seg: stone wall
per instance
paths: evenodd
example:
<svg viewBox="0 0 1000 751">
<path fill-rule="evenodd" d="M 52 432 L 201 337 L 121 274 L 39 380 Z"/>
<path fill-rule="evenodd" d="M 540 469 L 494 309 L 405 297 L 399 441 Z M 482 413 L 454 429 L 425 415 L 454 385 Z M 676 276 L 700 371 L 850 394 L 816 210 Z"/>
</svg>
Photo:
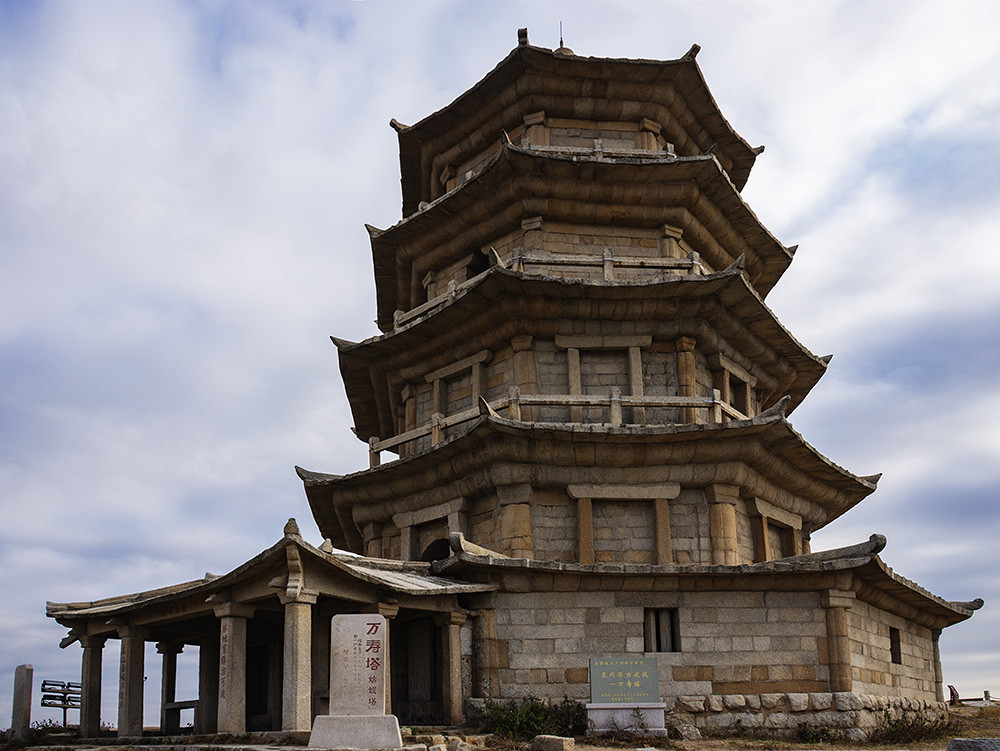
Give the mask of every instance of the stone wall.
<svg viewBox="0 0 1000 751">
<path fill-rule="evenodd" d="M 937 688 L 934 679 L 934 645 L 930 629 L 907 621 L 864 602 L 857 601 L 849 612 L 849 631 L 854 689 L 861 692 L 892 696 L 904 696 L 930 701 L 935 701 Z M 896 628 L 899 633 L 901 664 L 892 663 L 890 645 L 890 628 Z"/>
<path fill-rule="evenodd" d="M 777 693 L 718 695 L 689 695 L 666 701 L 665 718 L 668 727 L 691 725 L 706 733 L 762 735 L 795 738 L 809 731 L 825 731 L 830 735 L 850 741 L 862 741 L 888 718 L 934 722 L 947 718 L 948 710 L 946 703 L 850 692 L 814 692 L 810 693 Z"/>
</svg>

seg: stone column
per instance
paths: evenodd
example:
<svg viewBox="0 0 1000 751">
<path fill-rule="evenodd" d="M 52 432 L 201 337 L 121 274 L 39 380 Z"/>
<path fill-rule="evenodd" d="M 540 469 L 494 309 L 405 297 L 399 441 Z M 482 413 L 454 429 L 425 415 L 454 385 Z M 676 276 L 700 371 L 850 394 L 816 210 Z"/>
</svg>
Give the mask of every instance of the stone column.
<svg viewBox="0 0 1000 751">
<path fill-rule="evenodd" d="M 119 692 L 118 737 L 141 737 L 143 728 L 143 701 L 145 630 L 131 626 L 123 626 L 118 628 L 121 644 Z"/>
<path fill-rule="evenodd" d="M 694 352 L 696 341 L 690 337 L 680 337 L 675 342 L 676 360 L 678 379 L 678 387 L 679 395 L 683 397 L 697 397 L 696 372 L 696 362 Z M 695 423 L 697 419 L 697 410 L 693 407 L 681 407 L 681 423 Z"/>
<path fill-rule="evenodd" d="M 108 638 L 101 636 L 86 636 L 79 639 L 83 648 L 81 680 L 80 734 L 82 738 L 99 738 L 102 689 L 102 671 L 103 649 Z"/>
<path fill-rule="evenodd" d="M 673 563 L 672 541 L 670 527 L 669 499 L 660 498 L 653 501 L 654 509 L 655 561 L 657 565 L 667 565 Z"/>
<path fill-rule="evenodd" d="M 753 530 L 755 547 L 755 562 L 765 562 L 771 560 L 773 557 L 770 550 L 769 527 L 767 518 L 762 515 L 758 515 L 751 518 L 751 525 Z"/>
<path fill-rule="evenodd" d="M 435 616 L 435 623 L 441 627 L 443 665 L 442 670 L 442 693 L 444 717 L 450 725 L 462 725 L 464 721 L 463 714 L 463 700 L 461 680 L 461 655 L 460 638 L 461 626 L 466 622 L 466 616 L 458 611 Z"/>
<path fill-rule="evenodd" d="M 943 676 L 940 653 L 939 640 L 941 633 L 941 629 L 932 629 L 933 659 L 936 701 L 940 702 L 944 702 L 943 681 Z"/>
<path fill-rule="evenodd" d="M 566 349 L 567 355 L 568 381 L 569 395 L 582 395 L 582 378 L 580 356 L 579 349 L 575 347 L 570 347 Z M 582 422 L 583 418 L 583 407 L 579 405 L 570 406 L 570 422 Z"/>
<path fill-rule="evenodd" d="M 209 625 L 209 632 L 203 635 L 199 644 L 199 672 L 198 705 L 195 711 L 195 731 L 200 734 L 211 734 L 217 732 L 218 722 L 219 674 L 219 646 L 218 623 L 214 622 Z"/>
<path fill-rule="evenodd" d="M 854 591 L 837 590 L 831 589 L 822 594 L 822 605 L 826 610 L 828 664 L 830 676 L 830 692 L 849 692 L 852 688 L 852 669 L 849 638 L 848 610 L 852 607 L 855 597 Z"/>
<path fill-rule="evenodd" d="M 549 139 L 549 131 L 545 124 L 545 111 L 539 111 L 523 116 L 523 127 L 522 146 L 548 146 L 550 142 Z"/>
<path fill-rule="evenodd" d="M 176 685 L 177 655 L 183 651 L 183 645 L 178 643 L 159 642 L 156 646 L 158 654 L 162 654 L 161 687 L 160 728 L 165 735 L 175 735 L 179 733 L 180 727 L 180 710 L 174 709 L 167 709 L 166 704 L 176 702 Z"/>
<path fill-rule="evenodd" d="M 709 516 L 712 553 L 712 563 L 716 565 L 738 565 L 739 561 L 735 505 L 740 501 L 738 486 L 716 484 L 706 487 L 705 492 L 709 507 Z"/>
<path fill-rule="evenodd" d="M 11 734 L 18 739 L 24 739 L 27 735 L 31 723 L 30 719 L 32 699 L 33 677 L 33 665 L 23 664 L 15 668 Z"/>
<path fill-rule="evenodd" d="M 593 564 L 595 560 L 592 499 L 582 498 L 577 500 L 578 516 L 578 559 L 580 564 Z"/>
<path fill-rule="evenodd" d="M 221 733 L 244 733 L 246 728 L 246 649 L 247 619 L 253 615 L 253 607 L 243 604 L 230 602 L 215 607 L 215 616 L 220 619 L 218 715 L 217 731 Z"/>
<path fill-rule="evenodd" d="M 533 540 L 530 502 L 532 495 L 531 486 L 527 484 L 496 487 L 501 516 L 501 543 L 507 554 L 512 557 L 533 558 Z"/>
<path fill-rule="evenodd" d="M 284 646 L 282 696 L 282 731 L 310 731 L 312 719 L 312 610 L 317 598 L 317 594 L 300 592 L 294 599 L 283 595 L 278 596 L 284 607 Z"/>
<path fill-rule="evenodd" d="M 537 395 L 539 391 L 536 363 L 532 346 L 532 337 L 528 335 L 520 335 L 512 338 L 511 342 L 513 353 L 513 370 L 515 382 L 521 395 Z M 521 412 L 521 419 L 525 421 L 538 421 L 538 406 L 522 407 Z"/>
</svg>

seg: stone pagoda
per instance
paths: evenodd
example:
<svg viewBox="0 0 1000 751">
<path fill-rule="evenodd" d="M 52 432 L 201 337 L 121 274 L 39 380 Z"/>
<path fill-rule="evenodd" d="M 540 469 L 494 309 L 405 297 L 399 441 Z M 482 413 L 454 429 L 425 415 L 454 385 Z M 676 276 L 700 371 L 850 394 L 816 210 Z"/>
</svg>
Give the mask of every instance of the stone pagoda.
<svg viewBox="0 0 1000 751">
<path fill-rule="evenodd" d="M 123 639 L 121 722 L 135 729 L 143 641 L 163 643 L 166 673 L 185 644 L 201 648 L 196 723 L 200 730 L 305 729 L 328 708 L 330 616 L 377 612 L 389 620 L 386 706 L 404 722 L 459 722 L 485 697 L 595 698 L 595 660 L 631 660 L 658 676 L 643 707 L 655 709 L 651 724 L 789 732 L 803 725 L 865 731 L 886 712 L 944 713 L 938 639 L 943 628 L 966 619 L 983 603 L 947 602 L 892 572 L 877 556 L 887 541 L 878 535 L 849 548 L 812 553 L 809 537 L 875 491 L 877 476 L 856 477 L 815 451 L 787 420 L 822 375 L 830 359 L 813 355 L 786 330 L 763 301 L 795 255 L 763 226 L 739 194 L 761 149 L 750 147 L 724 119 L 696 64 L 697 46 L 673 61 L 592 58 L 531 46 L 523 29 L 517 48 L 456 101 L 410 127 L 392 121 L 399 140 L 403 218 L 389 229 L 370 228 L 380 334 L 358 344 L 334 338 L 358 437 L 369 445 L 370 468 L 343 477 L 298 469 L 324 543 L 313 548 L 290 521 L 280 542 L 226 575 L 108 600 L 48 605 L 84 649 L 85 719 L 95 727 L 93 684 L 100 679 L 99 651 L 108 637 Z M 165 717 L 175 723 L 176 697 L 164 694 Z"/>
</svg>

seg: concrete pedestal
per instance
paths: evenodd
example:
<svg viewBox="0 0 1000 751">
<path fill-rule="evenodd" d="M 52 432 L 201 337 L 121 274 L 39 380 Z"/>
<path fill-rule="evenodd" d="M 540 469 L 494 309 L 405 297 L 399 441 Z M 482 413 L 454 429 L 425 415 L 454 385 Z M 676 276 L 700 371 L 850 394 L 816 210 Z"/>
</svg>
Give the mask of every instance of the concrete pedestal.
<svg viewBox="0 0 1000 751">
<path fill-rule="evenodd" d="M 589 722 L 595 734 L 607 733 L 624 730 L 635 733 L 644 733 L 657 736 L 667 736 L 664 720 L 665 703 L 606 703 L 602 704 L 588 703 L 586 706 Z"/>
<path fill-rule="evenodd" d="M 402 748 L 402 739 L 397 718 L 393 715 L 327 715 L 316 717 L 308 744 L 310 748 L 343 749 Z"/>
</svg>

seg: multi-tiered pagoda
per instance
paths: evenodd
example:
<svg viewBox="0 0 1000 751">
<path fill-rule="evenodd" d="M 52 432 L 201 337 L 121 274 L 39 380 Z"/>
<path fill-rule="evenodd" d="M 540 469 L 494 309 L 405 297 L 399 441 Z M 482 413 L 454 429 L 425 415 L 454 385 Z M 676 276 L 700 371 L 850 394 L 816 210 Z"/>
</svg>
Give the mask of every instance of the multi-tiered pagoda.
<svg viewBox="0 0 1000 751">
<path fill-rule="evenodd" d="M 274 727 L 303 730 L 324 705 L 331 614 L 378 611 L 390 618 L 390 708 L 405 722 L 461 722 L 468 699 L 526 696 L 588 698 L 591 657 L 655 660 L 668 723 L 723 728 L 864 727 L 883 711 L 942 712 L 938 635 L 982 604 L 946 602 L 893 573 L 877 556 L 886 542 L 880 535 L 851 548 L 812 553 L 809 537 L 873 492 L 878 477 L 854 476 L 815 451 L 786 419 L 828 367 L 787 332 L 763 301 L 794 255 L 765 228 L 739 195 L 761 148 L 751 148 L 724 119 L 695 62 L 698 46 L 674 61 L 587 58 L 529 45 L 523 30 L 517 47 L 487 76 L 453 103 L 412 126 L 391 123 L 399 135 L 403 218 L 385 231 L 370 227 L 380 335 L 359 343 L 335 340 L 358 437 L 370 445 L 370 468 L 343 477 L 298 470 L 325 545 L 314 549 L 290 523 L 282 542 L 229 574 L 129 598 L 49 607 L 78 639 L 141 638 L 202 648 L 202 728 Z M 226 672 L 218 640 L 227 627 L 243 632 L 247 682 Z M 174 608 L 165 620 L 153 607 L 165 597 Z M 231 706 L 240 690 L 246 706 Z"/>
</svg>

